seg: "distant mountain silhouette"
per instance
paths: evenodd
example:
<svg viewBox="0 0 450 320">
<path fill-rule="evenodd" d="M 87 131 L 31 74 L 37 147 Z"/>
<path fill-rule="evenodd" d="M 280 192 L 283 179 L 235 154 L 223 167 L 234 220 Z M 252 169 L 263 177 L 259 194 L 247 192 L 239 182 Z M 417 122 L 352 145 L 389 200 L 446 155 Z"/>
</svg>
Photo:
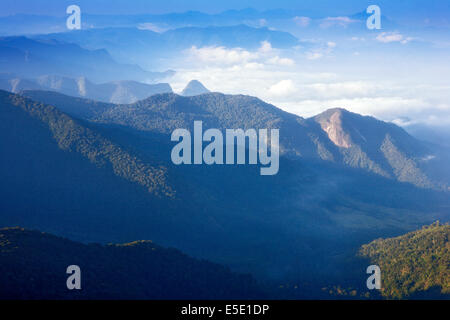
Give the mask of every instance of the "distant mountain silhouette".
<svg viewBox="0 0 450 320">
<path fill-rule="evenodd" d="M 182 96 L 192 96 L 199 95 L 210 92 L 200 81 L 196 80 L 191 80 L 183 90 L 181 93 Z"/>
<path fill-rule="evenodd" d="M 22 78 L 35 78 L 43 75 L 52 74 L 68 77 L 86 77 L 95 82 L 103 82 L 117 80 L 117 79 L 126 80 L 148 81 L 148 80 L 161 78 L 173 73 L 148 72 L 136 65 L 132 65 L 118 64 L 105 49 L 91 50 L 84 49 L 73 43 L 68 43 L 52 39 L 44 40 L 35 40 L 24 37 L 5 37 L 0 39 L 0 69 L 4 72 L 11 72 Z"/>
<path fill-rule="evenodd" d="M 194 259 L 175 249 L 167 249 L 159 246 L 150 241 L 136 241 L 128 243 L 103 245 L 95 244 L 83 244 L 48 234 L 16 227 L 0 229 L 0 283 L 0 299 L 176 299 L 236 299 L 263 298 L 264 294 L 253 279 L 249 276 L 232 273 L 226 268 L 206 261 Z M 81 290 L 67 290 L 66 281 L 69 276 L 65 271 L 69 265 L 78 265 L 81 270 Z"/>
<path fill-rule="evenodd" d="M 262 41 L 267 41 L 277 48 L 285 48 L 292 47 L 299 44 L 299 40 L 291 34 L 287 32 L 272 30 L 266 27 L 257 28 L 242 24 L 231 26 L 191 27 L 185 27 L 166 31 L 163 35 L 165 41 L 170 45 L 189 47 L 193 45 L 198 46 L 209 46 L 213 45 L 218 46 L 252 48 L 258 48 Z"/>
<path fill-rule="evenodd" d="M 46 34 L 33 36 L 36 40 L 57 40 L 77 44 L 85 48 L 96 49 L 106 49 L 117 60 L 139 65 L 145 68 L 156 68 L 160 65 L 160 61 L 170 58 L 179 59 L 179 52 L 193 47 L 220 46 L 232 48 L 237 47 L 247 49 L 258 49 L 263 41 L 269 41 L 274 48 L 290 48 L 299 44 L 299 40 L 291 34 L 287 32 L 272 30 L 266 27 L 260 28 L 252 27 L 240 23 L 239 25 L 223 26 L 186 27 L 171 29 L 160 33 L 135 27 L 99 28 L 78 30 L 67 32 Z"/>
<path fill-rule="evenodd" d="M 253 26 L 259 26 L 263 25 L 262 21 L 270 25 L 283 25 L 284 27 L 296 17 L 305 16 L 312 18 L 311 24 L 315 23 L 319 24 L 324 18 L 340 15 L 332 5 L 331 1 L 329 5 L 313 6 L 307 5 L 299 10 L 292 10 L 283 8 L 261 11 L 250 8 L 238 10 L 233 9 L 215 13 L 206 13 L 198 11 L 174 12 L 159 14 L 151 14 L 145 13 L 120 15 L 122 14 L 83 14 L 82 29 L 94 28 L 98 29 L 105 28 L 136 27 L 150 23 L 159 27 L 163 32 L 165 27 L 169 29 L 188 27 L 225 27 L 238 25 L 243 23 Z M 11 35 L 24 34 L 44 34 L 68 31 L 65 27 L 65 17 L 23 14 L 0 17 L 0 26 L 1 34 Z M 365 11 L 348 16 L 353 20 L 357 20 L 361 24 L 367 19 L 367 15 Z M 392 23 L 390 19 L 383 15 L 383 19 L 389 27 L 399 27 Z M 351 8 L 348 13 L 354 12 Z M 348 28 L 352 29 L 352 24 Z"/>
<path fill-rule="evenodd" d="M 134 81 L 116 81 L 99 84 L 95 84 L 83 77 L 76 79 L 53 75 L 45 75 L 34 79 L 22 79 L 18 78 L 4 79 L 0 79 L 0 89 L 6 90 L 14 93 L 18 93 L 25 90 L 38 90 L 53 91 L 77 97 L 83 97 L 104 102 L 119 103 L 132 103 L 143 99 L 155 94 L 172 92 L 172 89 L 168 83 L 151 84 L 147 84 Z"/>
</svg>

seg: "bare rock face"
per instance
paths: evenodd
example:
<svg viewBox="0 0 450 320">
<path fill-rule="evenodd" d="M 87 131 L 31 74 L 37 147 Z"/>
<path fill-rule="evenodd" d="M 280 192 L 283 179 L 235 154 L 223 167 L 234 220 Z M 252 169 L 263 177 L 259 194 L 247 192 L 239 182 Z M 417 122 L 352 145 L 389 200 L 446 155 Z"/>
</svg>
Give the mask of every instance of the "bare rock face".
<svg viewBox="0 0 450 320">
<path fill-rule="evenodd" d="M 444 168 L 445 166 L 438 158 L 447 159 L 445 153 L 410 136 L 406 131 L 392 123 L 384 122 L 369 116 L 364 116 L 339 108 L 333 108 L 326 111 L 314 117 L 309 121 L 319 125 L 324 137 L 329 139 L 328 149 L 332 154 L 334 159 L 340 159 L 344 165 L 369 171 L 387 178 L 393 178 L 402 182 L 407 182 L 419 187 L 428 188 L 447 189 L 448 182 L 448 175 L 443 171 L 438 175 L 434 175 L 433 168 Z M 325 146 L 327 142 L 321 142 Z"/>
<path fill-rule="evenodd" d="M 349 148 L 353 145 L 350 137 L 343 128 L 342 123 L 342 111 L 339 109 L 335 109 L 330 111 L 332 112 L 332 115 L 328 117 L 324 117 L 319 119 L 319 123 L 321 127 L 327 134 L 329 138 L 336 146 L 344 148 Z"/>
</svg>

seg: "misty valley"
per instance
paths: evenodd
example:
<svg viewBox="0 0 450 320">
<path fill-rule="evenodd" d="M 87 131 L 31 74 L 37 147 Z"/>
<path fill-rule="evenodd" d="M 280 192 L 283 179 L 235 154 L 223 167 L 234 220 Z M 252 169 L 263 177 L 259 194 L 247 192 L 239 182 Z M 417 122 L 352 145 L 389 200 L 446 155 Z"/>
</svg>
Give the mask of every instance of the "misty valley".
<svg viewBox="0 0 450 320">
<path fill-rule="evenodd" d="M 0 300 L 311 300 L 450 299 L 450 172 L 448 70 L 448 27 L 444 9 L 419 10 L 413 20 L 407 8 L 392 1 L 368 8 L 359 1 L 346 1 L 338 5 L 328 0 L 321 5 L 303 2 L 257 3 L 258 9 L 241 8 L 243 3 L 201 2 L 215 10 L 192 10 L 193 3 L 178 3 L 175 11 L 166 2 L 112 2 L 107 11 L 96 2 L 82 1 L 66 13 L 45 0 L 45 14 L 17 0 L 4 7 L 0 22 Z M 269 305 L 233 304 L 227 306 L 188 303 L 177 307 L 178 315 L 198 315 L 215 318 L 222 314 L 270 315 Z"/>
</svg>

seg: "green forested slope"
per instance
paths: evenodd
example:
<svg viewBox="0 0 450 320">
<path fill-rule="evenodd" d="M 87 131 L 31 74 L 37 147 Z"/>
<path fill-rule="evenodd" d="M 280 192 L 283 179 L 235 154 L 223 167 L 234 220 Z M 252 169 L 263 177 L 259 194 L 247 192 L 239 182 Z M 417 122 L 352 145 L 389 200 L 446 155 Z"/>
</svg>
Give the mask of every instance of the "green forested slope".
<svg viewBox="0 0 450 320">
<path fill-rule="evenodd" d="M 167 185 L 166 178 L 166 169 L 163 167 L 152 166 L 143 162 L 135 156 L 78 121 L 63 113 L 54 107 L 35 102 L 20 96 L 0 91 L 0 103 L 1 105 L 0 114 L 11 113 L 11 108 L 18 107 L 24 112 L 22 117 L 30 116 L 40 122 L 49 129 L 54 139 L 60 148 L 64 150 L 80 154 L 94 164 L 100 167 L 110 168 L 116 175 L 129 181 L 137 183 L 147 188 L 149 192 L 159 196 L 165 196 L 172 197 L 174 193 L 170 186 Z"/>
<path fill-rule="evenodd" d="M 103 124 L 124 126 L 146 133 L 170 134 L 175 128 L 186 128 L 191 129 L 195 120 L 202 120 L 204 128 L 241 128 L 245 129 L 276 128 L 280 129 L 280 154 L 295 159 L 301 158 L 316 161 L 324 160 L 347 167 L 363 169 L 381 176 L 412 184 L 424 188 L 447 189 L 449 176 L 446 168 L 446 157 L 444 152 L 418 140 L 396 125 L 378 120 L 372 117 L 366 117 L 340 109 L 330 109 L 315 117 L 307 119 L 283 111 L 254 97 L 242 95 L 227 95 L 219 93 L 210 93 L 189 97 L 180 96 L 172 93 L 158 94 L 132 104 L 100 104 L 91 100 L 79 99 L 51 92 L 37 91 L 26 91 L 22 93 L 34 100 L 54 105 L 61 110 L 75 116 Z"/>
<path fill-rule="evenodd" d="M 402 298 L 413 297 L 421 294 L 427 296 L 424 292 L 429 291 L 435 293 L 438 286 L 441 293 L 446 295 L 450 295 L 450 244 L 449 240 L 450 232 L 450 225 L 443 225 L 436 223 L 429 226 L 425 226 L 420 230 L 408 233 L 399 237 L 387 239 L 379 239 L 374 241 L 369 244 L 362 246 L 360 253 L 363 256 L 368 258 L 375 264 L 380 266 L 382 278 L 382 295 L 392 298 Z"/>
<path fill-rule="evenodd" d="M 175 249 L 163 248 L 149 241 L 137 241 L 129 243 L 104 245 L 94 244 L 86 245 L 48 234 L 19 228 L 2 228 L 0 232 L 0 299 L 219 299 L 264 297 L 255 281 L 249 276 L 232 273 L 226 268 L 217 264 L 192 258 Z M 67 275 L 66 268 L 70 265 L 78 265 L 81 270 L 81 290 L 68 290 L 66 286 Z"/>
</svg>

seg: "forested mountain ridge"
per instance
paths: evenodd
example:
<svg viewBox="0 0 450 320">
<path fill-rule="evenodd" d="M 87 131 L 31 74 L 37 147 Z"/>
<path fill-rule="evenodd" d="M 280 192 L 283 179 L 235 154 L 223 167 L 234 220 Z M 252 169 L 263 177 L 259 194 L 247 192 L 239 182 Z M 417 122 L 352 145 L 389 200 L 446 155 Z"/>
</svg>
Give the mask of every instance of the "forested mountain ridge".
<svg viewBox="0 0 450 320">
<path fill-rule="evenodd" d="M 372 117 L 362 116 L 343 109 L 330 109 L 308 120 L 310 122 L 318 124 L 335 146 L 331 152 L 335 158 L 340 158 L 343 163 L 352 167 L 359 167 L 383 176 L 396 179 L 403 182 L 407 182 L 424 188 L 435 187 L 447 189 L 449 178 L 448 174 L 438 177 L 431 172 L 432 166 L 443 168 L 443 173 L 447 172 L 445 163 L 447 160 L 444 153 L 411 136 L 404 130 L 395 124 L 383 122 Z"/>
<path fill-rule="evenodd" d="M 61 149 L 66 151 L 78 153 L 97 166 L 110 168 L 116 175 L 144 186 L 151 193 L 161 196 L 174 197 L 174 192 L 166 183 L 166 169 L 162 167 L 153 167 L 144 163 L 131 154 L 121 148 L 90 128 L 84 126 L 78 121 L 63 113 L 54 107 L 35 102 L 21 96 L 8 93 L 4 91 L 0 91 L 0 97 L 1 113 L 8 114 L 10 108 L 15 107 L 19 108 L 27 115 L 39 121 L 49 129 L 53 138 Z"/>
<path fill-rule="evenodd" d="M 280 121 L 295 134 L 303 119 L 286 113 L 255 98 L 243 96 L 230 96 L 225 99 L 222 94 L 208 94 L 187 98 L 172 94 L 157 95 L 134 105 L 117 105 L 70 97 L 53 92 L 29 92 L 46 95 L 49 104 L 42 104 L 18 95 L 2 92 L 3 99 L 0 108 L 2 121 L 0 147 L 0 191 L 4 197 L 0 205 L 2 226 L 20 225 L 29 228 L 34 228 L 80 241 L 121 242 L 151 238 L 162 245 L 175 247 L 192 256 L 228 265 L 235 271 L 253 274 L 257 278 L 294 279 L 316 279 L 317 283 L 327 285 L 347 271 L 343 253 L 352 254 L 359 246 L 376 238 L 402 234 L 437 219 L 448 220 L 448 198 L 446 194 L 416 187 L 356 169 L 344 167 L 332 162 L 297 156 L 280 156 L 280 172 L 272 177 L 261 176 L 257 167 L 249 165 L 197 166 L 176 166 L 171 163 L 170 150 L 175 143 L 170 141 L 168 126 L 191 126 L 191 120 L 204 119 L 207 125 L 243 128 L 267 126 Z M 149 176 L 151 191 L 141 183 L 142 176 L 136 171 L 134 163 L 153 170 Z M 124 168 L 124 176 L 116 174 L 113 162 L 115 158 L 118 168 Z M 105 116 L 116 120 L 107 122 Z"/>
<path fill-rule="evenodd" d="M 391 123 L 387 123 L 371 117 L 366 117 L 340 109 L 331 109 L 315 117 L 307 119 L 285 112 L 256 98 L 242 95 L 227 95 L 219 93 L 207 93 L 190 97 L 184 97 L 172 93 L 155 95 L 133 104 L 109 105 L 101 109 L 94 105 L 92 101 L 77 100 L 77 108 L 69 108 L 65 105 L 72 105 L 73 98 L 36 91 L 27 91 L 23 94 L 33 99 L 54 105 L 66 112 L 95 122 L 125 126 L 141 131 L 169 134 L 176 128 L 192 128 L 194 120 L 202 120 L 205 128 L 217 128 L 221 129 L 232 128 L 276 128 L 280 129 L 280 155 L 292 158 L 302 158 L 328 161 L 348 167 L 362 169 L 384 177 L 412 184 L 419 187 L 448 190 L 450 175 L 446 153 L 436 148 L 414 138 L 401 128 Z"/>
<path fill-rule="evenodd" d="M 83 244 L 48 234 L 16 227 L 0 229 L 0 284 L 0 299 L 212 299 L 261 298 L 265 295 L 251 276 L 232 273 L 228 268 L 207 261 L 194 259 L 175 249 L 161 247 L 150 241 L 135 241 L 130 243 L 102 245 L 98 244 Z M 69 265 L 78 265 L 81 270 L 81 290 L 67 290 L 66 280 L 70 275 L 65 273 Z"/>
<path fill-rule="evenodd" d="M 440 293 L 450 299 L 450 225 L 436 223 L 395 238 L 385 239 L 379 239 L 361 247 L 360 256 L 368 258 L 373 263 L 379 265 L 381 272 L 382 285 L 381 292 L 384 297 L 398 299 L 420 297 L 437 297 Z"/>
</svg>

